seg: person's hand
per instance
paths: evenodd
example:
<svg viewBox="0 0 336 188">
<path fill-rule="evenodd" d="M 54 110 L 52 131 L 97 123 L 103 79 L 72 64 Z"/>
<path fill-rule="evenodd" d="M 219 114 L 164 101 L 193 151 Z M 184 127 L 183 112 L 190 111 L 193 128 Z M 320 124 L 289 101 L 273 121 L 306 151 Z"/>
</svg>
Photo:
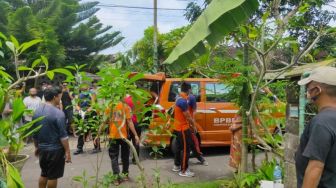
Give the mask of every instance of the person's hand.
<svg viewBox="0 0 336 188">
<path fill-rule="evenodd" d="M 37 148 L 35 148 L 34 154 L 37 158 L 39 155 L 39 149 Z"/>
<path fill-rule="evenodd" d="M 67 163 L 71 163 L 72 161 L 71 160 L 71 156 L 70 152 L 66 152 L 65 157 L 65 162 Z"/>
<path fill-rule="evenodd" d="M 93 141 L 95 144 L 99 144 L 100 140 L 99 136 L 96 136 Z"/>
<path fill-rule="evenodd" d="M 138 146 L 140 143 L 140 139 L 136 134 L 135 139 L 135 141 Z"/>
</svg>

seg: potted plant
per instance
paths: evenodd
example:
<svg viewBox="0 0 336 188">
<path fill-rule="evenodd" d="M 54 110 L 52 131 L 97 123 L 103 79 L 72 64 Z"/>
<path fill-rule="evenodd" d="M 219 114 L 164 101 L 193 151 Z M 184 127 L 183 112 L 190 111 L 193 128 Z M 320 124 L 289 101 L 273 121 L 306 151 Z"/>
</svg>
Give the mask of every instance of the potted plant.
<svg viewBox="0 0 336 188">
<path fill-rule="evenodd" d="M 0 120 L 0 148 L 4 150 L 5 158 L 10 162 L 20 171 L 24 164 L 24 162 L 30 157 L 27 155 L 18 154 L 24 145 L 24 139 L 29 136 L 40 127 L 32 128 L 34 123 L 39 121 L 43 118 L 39 118 L 32 121 L 23 125 L 19 125 L 24 114 L 25 113 L 31 113 L 31 111 L 26 110 L 25 106 L 23 102 L 22 98 L 14 98 L 11 105 L 12 107 L 12 112 L 6 117 Z"/>
</svg>

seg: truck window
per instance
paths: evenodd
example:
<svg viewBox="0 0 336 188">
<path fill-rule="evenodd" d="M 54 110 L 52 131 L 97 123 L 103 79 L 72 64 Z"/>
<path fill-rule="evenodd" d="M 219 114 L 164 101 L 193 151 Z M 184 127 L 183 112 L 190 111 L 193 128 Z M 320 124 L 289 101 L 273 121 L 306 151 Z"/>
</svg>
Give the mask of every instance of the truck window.
<svg viewBox="0 0 336 188">
<path fill-rule="evenodd" d="M 209 102 L 230 102 L 229 93 L 230 92 L 230 88 L 222 83 L 206 83 L 206 101 Z"/>
<path fill-rule="evenodd" d="M 176 98 L 179 94 L 181 90 L 180 86 L 181 82 L 173 82 L 170 87 L 170 89 L 168 97 L 168 101 L 171 102 L 175 102 L 176 100 Z M 197 102 L 200 102 L 201 97 L 200 94 L 200 83 L 198 82 L 186 82 L 191 84 L 192 92 L 192 93 L 195 97 Z"/>
</svg>

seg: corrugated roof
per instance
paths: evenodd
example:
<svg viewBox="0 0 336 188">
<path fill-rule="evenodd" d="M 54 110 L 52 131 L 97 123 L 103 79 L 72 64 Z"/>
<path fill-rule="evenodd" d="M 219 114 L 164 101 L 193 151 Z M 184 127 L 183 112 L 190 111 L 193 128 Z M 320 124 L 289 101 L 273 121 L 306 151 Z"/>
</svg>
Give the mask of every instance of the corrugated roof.
<svg viewBox="0 0 336 188">
<path fill-rule="evenodd" d="M 311 63 L 304 65 L 296 67 L 288 71 L 284 74 L 284 77 L 292 77 L 301 76 L 303 73 L 312 71 L 314 69 L 321 66 L 334 66 L 336 63 L 336 59 L 334 58 L 335 59 L 331 59 L 323 61 L 316 63 Z"/>
</svg>

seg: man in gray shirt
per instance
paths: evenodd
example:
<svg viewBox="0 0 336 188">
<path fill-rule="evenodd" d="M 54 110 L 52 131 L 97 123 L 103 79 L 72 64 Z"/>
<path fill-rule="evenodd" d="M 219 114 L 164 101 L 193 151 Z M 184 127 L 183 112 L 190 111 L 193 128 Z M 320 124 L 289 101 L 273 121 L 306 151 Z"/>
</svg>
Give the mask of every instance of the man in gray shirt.
<svg viewBox="0 0 336 188">
<path fill-rule="evenodd" d="M 39 157 L 39 161 L 41 170 L 41 175 L 39 179 L 39 188 L 57 188 L 57 179 L 63 177 L 65 162 L 70 163 L 71 161 L 70 151 L 67 133 L 65 129 L 65 116 L 63 112 L 56 107 L 60 104 L 61 96 L 62 92 L 60 88 L 53 88 L 55 87 L 46 89 L 44 95 L 46 103 L 41 104 L 35 112 L 33 119 L 36 119 L 40 117 L 44 117 L 43 119 L 34 125 L 36 127 L 41 125 L 41 128 L 34 134 L 35 154 Z"/>
<path fill-rule="evenodd" d="M 336 188 L 336 161 L 335 163 L 336 155 L 336 68 L 330 67 L 320 67 L 313 70 L 309 77 L 299 81 L 299 85 L 306 85 L 307 91 L 307 98 L 318 107 L 318 114 L 306 125 L 300 140 L 300 144 L 295 157 L 296 163 L 297 178 L 298 182 L 297 187 L 310 188 Z"/>
</svg>

